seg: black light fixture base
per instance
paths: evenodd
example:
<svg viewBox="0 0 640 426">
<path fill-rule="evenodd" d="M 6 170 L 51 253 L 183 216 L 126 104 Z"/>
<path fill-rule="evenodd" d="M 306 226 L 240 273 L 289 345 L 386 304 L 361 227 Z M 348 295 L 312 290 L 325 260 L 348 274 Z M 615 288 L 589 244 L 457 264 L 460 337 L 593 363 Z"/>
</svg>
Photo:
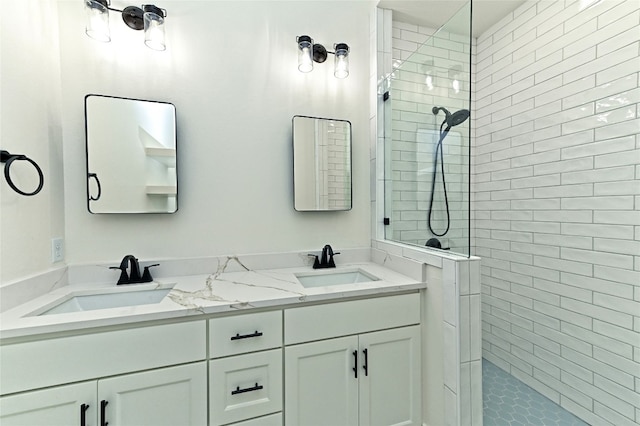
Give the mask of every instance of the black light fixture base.
<svg viewBox="0 0 640 426">
<path fill-rule="evenodd" d="M 141 30 L 144 28 L 143 11 L 141 8 L 134 6 L 127 6 L 122 12 L 122 16 L 123 20 L 128 27 L 135 30 Z"/>
<path fill-rule="evenodd" d="M 314 44 L 313 47 L 313 60 L 318 63 L 322 63 L 326 61 L 328 54 L 327 50 L 326 49 L 323 45 L 319 44 Z"/>
</svg>

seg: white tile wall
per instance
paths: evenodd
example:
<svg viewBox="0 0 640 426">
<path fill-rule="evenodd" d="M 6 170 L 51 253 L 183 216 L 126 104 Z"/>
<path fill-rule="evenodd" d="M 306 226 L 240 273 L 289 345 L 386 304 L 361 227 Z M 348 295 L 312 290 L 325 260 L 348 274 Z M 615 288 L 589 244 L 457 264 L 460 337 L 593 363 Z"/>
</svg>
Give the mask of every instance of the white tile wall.
<svg viewBox="0 0 640 426">
<path fill-rule="evenodd" d="M 483 355 L 591 424 L 608 425 L 640 424 L 640 175 L 640 1 L 602 0 L 584 9 L 582 0 L 552 1 L 529 1 L 478 38 L 475 116 L 476 135 L 473 145 L 475 253 L 483 257 L 482 280 L 482 313 Z"/>
</svg>

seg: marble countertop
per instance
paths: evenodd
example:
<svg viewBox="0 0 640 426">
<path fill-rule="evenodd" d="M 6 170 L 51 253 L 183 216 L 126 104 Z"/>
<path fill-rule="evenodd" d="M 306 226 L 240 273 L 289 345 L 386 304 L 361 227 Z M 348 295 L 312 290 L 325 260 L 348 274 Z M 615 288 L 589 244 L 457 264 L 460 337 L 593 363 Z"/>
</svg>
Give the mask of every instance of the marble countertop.
<svg viewBox="0 0 640 426">
<path fill-rule="evenodd" d="M 229 257 L 219 265 L 216 272 L 200 275 L 165 277 L 152 283 L 118 286 L 114 284 L 98 286 L 94 285 L 71 285 L 60 288 L 0 314 L 0 342 L 44 334 L 75 331 L 97 327 L 116 326 L 140 322 L 180 318 L 262 308 L 288 307 L 307 302 L 333 301 L 353 297 L 364 297 L 426 288 L 426 284 L 403 275 L 373 262 L 352 263 L 335 268 L 314 270 L 309 267 L 300 267 L 279 269 L 249 270 L 237 257 Z M 75 295 L 112 292 L 145 290 L 172 286 L 171 291 L 160 303 L 38 316 L 42 312 Z M 296 277 L 296 274 L 321 274 L 354 271 L 359 270 L 377 277 L 377 281 L 305 288 Z"/>
</svg>

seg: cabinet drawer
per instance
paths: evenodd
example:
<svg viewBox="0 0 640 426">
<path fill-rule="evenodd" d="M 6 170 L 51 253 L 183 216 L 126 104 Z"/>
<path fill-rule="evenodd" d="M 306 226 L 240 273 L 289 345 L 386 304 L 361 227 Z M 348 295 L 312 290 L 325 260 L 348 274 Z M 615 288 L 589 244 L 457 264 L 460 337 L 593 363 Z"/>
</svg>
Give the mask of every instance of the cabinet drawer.
<svg viewBox="0 0 640 426">
<path fill-rule="evenodd" d="M 136 328 L 29 342 L 0 346 L 0 394 L 5 394 L 120 374 L 201 360 L 206 358 L 206 321 L 189 322 Z"/>
<path fill-rule="evenodd" d="M 288 309 L 284 311 L 285 329 L 284 333 L 285 345 L 293 344 L 384 329 L 416 324 L 420 323 L 420 298 L 418 293 L 407 294 L 343 302 Z"/>
<path fill-rule="evenodd" d="M 209 323 L 209 351 L 211 358 L 215 358 L 275 348 L 282 346 L 282 311 L 272 311 L 259 313 L 225 317 L 211 319 Z"/>
<path fill-rule="evenodd" d="M 229 426 L 282 426 L 283 422 L 282 413 L 278 413 L 266 416 L 235 423 Z"/>
<path fill-rule="evenodd" d="M 209 397 L 210 417 L 210 425 L 222 425 L 282 411 L 282 349 L 272 350 L 218 359 L 210 361 L 209 381 L 210 385 Z"/>
</svg>

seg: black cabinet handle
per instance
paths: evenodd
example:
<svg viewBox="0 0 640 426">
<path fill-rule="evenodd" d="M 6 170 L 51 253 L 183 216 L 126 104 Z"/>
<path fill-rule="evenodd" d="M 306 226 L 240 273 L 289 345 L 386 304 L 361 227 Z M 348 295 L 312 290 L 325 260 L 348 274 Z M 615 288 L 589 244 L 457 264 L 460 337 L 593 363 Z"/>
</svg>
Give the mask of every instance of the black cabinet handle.
<svg viewBox="0 0 640 426">
<path fill-rule="evenodd" d="M 89 404 L 86 404 L 82 403 L 80 409 L 80 425 L 82 426 L 86 426 L 86 412 L 89 407 Z"/>
<path fill-rule="evenodd" d="M 265 387 L 261 385 L 259 385 L 256 381 L 255 386 L 248 388 L 241 389 L 238 385 L 236 389 L 236 390 L 231 391 L 231 395 L 235 395 L 254 391 L 261 390 Z"/>
<path fill-rule="evenodd" d="M 368 376 L 368 349 L 364 349 L 363 351 L 364 359 L 363 367 L 365 374 L 365 376 Z"/>
<path fill-rule="evenodd" d="M 238 332 L 235 336 L 233 336 L 229 339 L 233 341 L 235 340 L 239 340 L 248 338 L 259 337 L 263 335 L 263 333 L 256 330 L 254 333 L 244 335 L 240 335 Z"/>
<path fill-rule="evenodd" d="M 101 405 L 100 410 L 100 421 L 101 426 L 108 426 L 108 422 L 106 420 L 106 406 L 108 405 L 108 401 L 104 400 L 102 400 L 100 404 Z"/>
<path fill-rule="evenodd" d="M 358 376 L 358 371 L 357 373 L 358 367 L 358 352 L 356 349 L 354 352 L 353 350 L 354 362 L 355 365 L 352 370 L 354 371 L 354 376 L 357 380 Z"/>
</svg>

